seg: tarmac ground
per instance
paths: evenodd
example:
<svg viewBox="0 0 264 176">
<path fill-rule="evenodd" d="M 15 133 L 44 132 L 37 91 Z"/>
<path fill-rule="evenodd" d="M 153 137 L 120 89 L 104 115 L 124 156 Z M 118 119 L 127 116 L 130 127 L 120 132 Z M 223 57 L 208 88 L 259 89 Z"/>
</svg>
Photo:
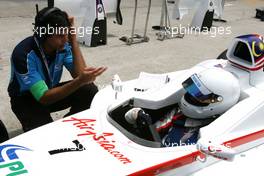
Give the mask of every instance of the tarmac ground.
<svg viewBox="0 0 264 176">
<path fill-rule="evenodd" d="M 136 79 L 141 71 L 152 73 L 159 73 L 170 72 L 188 68 L 204 60 L 216 58 L 220 53 L 226 49 L 233 38 L 240 35 L 256 33 L 264 36 L 264 23 L 254 17 L 256 12 L 255 8 L 264 7 L 264 0 L 227 0 L 225 6 L 223 19 L 227 20 L 227 23 L 216 22 L 212 23 L 215 31 L 221 28 L 230 29 L 230 33 L 221 34 L 214 31 L 210 33 L 192 34 L 185 35 L 183 39 L 171 39 L 163 41 L 156 40 L 156 31 L 152 30 L 150 26 L 159 25 L 161 12 L 161 0 L 152 0 L 151 12 L 149 22 L 147 35 L 150 39 L 150 42 L 128 46 L 118 39 L 121 37 L 130 34 L 131 30 L 134 6 L 134 1 L 122 1 L 121 6 L 124 22 L 122 26 L 117 25 L 113 23 L 113 19 L 109 18 L 107 22 L 108 41 L 107 45 L 92 48 L 84 46 L 80 46 L 88 65 L 99 66 L 107 66 L 108 70 L 96 80 L 97 85 L 101 88 L 110 83 L 114 74 L 118 74 L 122 80 Z M 38 2 L 41 8 L 46 6 L 46 1 L 28 0 L 0 0 L 0 83 L 0 118 L 4 123 L 8 130 L 10 138 L 23 132 L 20 124 L 11 110 L 7 90 L 10 77 L 10 58 L 12 51 L 16 44 L 28 36 L 32 35 L 32 24 L 34 20 L 35 12 L 35 3 Z M 143 31 L 147 9 L 147 1 L 139 1 L 138 15 L 136 27 L 136 32 L 141 34 Z M 172 20 L 172 26 L 188 26 L 192 18 L 191 14 L 186 16 L 181 20 Z M 62 117 L 65 111 L 61 111 L 53 114 L 55 120 Z M 65 71 L 63 75 L 63 80 L 69 80 L 71 76 Z"/>
</svg>

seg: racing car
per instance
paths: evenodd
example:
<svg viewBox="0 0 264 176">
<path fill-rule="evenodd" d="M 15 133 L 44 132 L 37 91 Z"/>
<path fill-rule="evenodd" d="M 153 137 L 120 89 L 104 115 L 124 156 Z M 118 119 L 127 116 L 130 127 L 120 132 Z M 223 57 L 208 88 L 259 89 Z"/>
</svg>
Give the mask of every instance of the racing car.
<svg viewBox="0 0 264 176">
<path fill-rule="evenodd" d="M 90 109 L 70 116 L 28 132 L 0 144 L 0 174 L 5 176 L 18 175 L 30 175 L 34 176 L 59 175 L 69 176 L 76 175 L 127 175 L 131 176 L 172 175 L 176 176 L 193 175 L 211 175 L 210 167 L 219 173 L 229 166 L 239 166 L 241 160 L 238 156 L 242 153 L 256 151 L 248 156 L 256 157 L 263 155 L 263 147 L 258 147 L 264 143 L 264 77 L 263 73 L 264 55 L 264 40 L 262 36 L 255 34 L 236 37 L 232 42 L 226 53 L 226 59 L 213 59 L 202 62 L 189 69 L 163 74 L 150 74 L 142 72 L 138 79 L 122 82 L 116 74 L 111 84 L 102 89 L 96 94 Z M 223 92 L 232 90 L 230 94 L 218 93 L 225 87 L 230 87 Z M 196 131 L 191 135 L 187 135 L 195 123 Z M 206 82 L 207 78 L 212 80 L 211 88 Z M 229 106 L 221 106 L 220 111 L 217 107 L 224 102 Z M 188 142 L 183 142 L 183 137 L 191 140 Z M 196 106 L 190 106 L 191 102 L 196 102 Z M 171 142 L 175 145 L 166 145 L 166 142 Z M 166 129 L 161 134 L 160 129 Z M 173 138 L 181 133 L 179 138 Z M 233 161 L 234 165 L 226 161 Z M 232 80 L 228 83 L 224 81 Z"/>
</svg>

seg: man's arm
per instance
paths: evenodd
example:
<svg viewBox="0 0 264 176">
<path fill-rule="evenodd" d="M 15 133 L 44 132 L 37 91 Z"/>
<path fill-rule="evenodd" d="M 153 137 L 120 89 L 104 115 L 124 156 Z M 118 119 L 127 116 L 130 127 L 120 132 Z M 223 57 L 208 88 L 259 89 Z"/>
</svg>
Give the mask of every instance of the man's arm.
<svg viewBox="0 0 264 176">
<path fill-rule="evenodd" d="M 14 67 L 15 71 L 16 79 L 17 77 L 21 90 L 25 91 L 29 90 L 36 100 L 42 104 L 45 105 L 51 104 L 60 100 L 66 97 L 72 93 L 85 84 L 95 81 L 96 77 L 102 74 L 106 69 L 105 67 L 93 68 L 94 67 L 85 68 L 79 76 L 74 79 L 70 82 L 65 84 L 62 86 L 50 89 L 49 89 L 45 82 L 42 78 L 37 69 L 37 65 L 36 64 L 35 59 L 32 55 L 28 54 L 24 59 L 20 54 L 15 53 L 12 59 L 12 63 Z"/>
<path fill-rule="evenodd" d="M 79 88 L 85 84 L 94 82 L 97 76 L 101 75 L 107 68 L 105 67 L 93 68 L 95 67 L 87 67 L 85 63 L 84 58 L 79 47 L 79 45 L 77 41 L 76 34 L 70 34 L 69 37 L 69 43 L 70 43 L 72 47 L 73 61 L 73 70 L 71 74 L 74 79 L 70 82 L 59 87 L 56 87 L 46 91 L 43 95 L 39 100 L 40 103 L 46 105 L 54 103 L 66 97 L 74 92 Z M 74 21 L 73 17 L 69 18 L 71 25 L 72 27 L 74 23 Z"/>
<path fill-rule="evenodd" d="M 80 75 L 83 70 L 87 67 L 83 56 L 80 49 L 77 39 L 76 34 L 70 33 L 69 36 L 69 42 L 72 47 L 73 63 L 73 70 L 71 74 L 73 78 L 75 78 Z M 74 25 L 74 18 L 72 17 L 70 17 L 69 20 L 71 24 L 71 27 L 75 26 Z"/>
<path fill-rule="evenodd" d="M 89 67 L 91 68 L 84 69 L 82 73 L 76 78 L 70 82 L 59 87 L 53 88 L 49 90 L 47 90 L 44 94 L 39 100 L 40 103 L 44 105 L 48 105 L 56 102 L 62 99 L 71 94 L 79 88 L 84 85 L 84 84 L 93 82 L 96 78 L 98 76 L 102 74 L 106 69 L 105 67 L 95 68 Z"/>
</svg>

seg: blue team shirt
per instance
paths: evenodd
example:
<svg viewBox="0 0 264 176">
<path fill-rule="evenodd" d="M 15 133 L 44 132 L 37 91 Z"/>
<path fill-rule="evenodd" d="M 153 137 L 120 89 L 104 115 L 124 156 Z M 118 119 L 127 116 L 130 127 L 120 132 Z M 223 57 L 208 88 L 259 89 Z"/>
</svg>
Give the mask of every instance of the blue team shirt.
<svg viewBox="0 0 264 176">
<path fill-rule="evenodd" d="M 20 96 L 28 92 L 32 86 L 40 81 L 45 81 L 45 82 L 49 88 L 53 88 L 60 82 L 63 71 L 63 66 L 65 66 L 70 73 L 73 69 L 73 58 L 72 54 L 71 47 L 67 42 L 65 45 L 64 50 L 57 52 L 55 58 L 49 58 L 47 55 L 46 57 L 48 61 L 49 69 L 52 80 L 52 86 L 50 83 L 45 66 L 41 58 L 41 55 L 38 47 L 37 46 L 33 36 L 32 36 L 25 39 L 16 46 L 12 54 L 11 59 L 11 77 L 10 82 L 8 88 L 9 96 L 11 97 L 16 96 Z"/>
</svg>

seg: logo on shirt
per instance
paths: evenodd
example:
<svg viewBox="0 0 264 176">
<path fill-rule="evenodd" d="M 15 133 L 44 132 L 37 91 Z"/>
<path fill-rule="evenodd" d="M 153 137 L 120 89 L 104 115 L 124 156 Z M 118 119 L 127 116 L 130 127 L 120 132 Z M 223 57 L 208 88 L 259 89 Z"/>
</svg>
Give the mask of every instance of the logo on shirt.
<svg viewBox="0 0 264 176">
<path fill-rule="evenodd" d="M 55 71 L 60 71 L 62 69 L 62 65 L 60 64 L 56 64 L 54 68 Z"/>
<path fill-rule="evenodd" d="M 30 84 L 31 82 L 29 78 L 29 76 L 23 76 L 22 79 L 25 84 Z"/>
</svg>

